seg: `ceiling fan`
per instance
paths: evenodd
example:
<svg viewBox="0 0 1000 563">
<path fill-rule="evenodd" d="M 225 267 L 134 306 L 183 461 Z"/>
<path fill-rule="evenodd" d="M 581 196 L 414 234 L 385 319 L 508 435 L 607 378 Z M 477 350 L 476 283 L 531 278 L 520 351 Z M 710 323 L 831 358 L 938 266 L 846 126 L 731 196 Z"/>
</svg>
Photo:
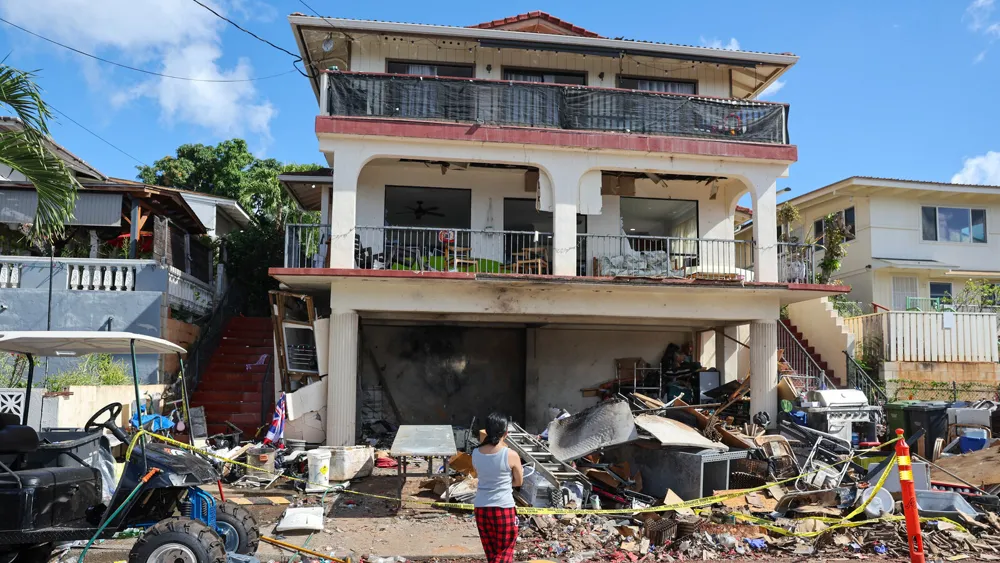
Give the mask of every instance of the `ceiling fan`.
<svg viewBox="0 0 1000 563">
<path fill-rule="evenodd" d="M 415 219 L 419 220 L 425 216 L 445 217 L 443 216 L 445 215 L 436 211 L 441 208 L 439 206 L 423 207 L 423 202 L 418 199 L 416 207 L 407 206 L 404 208 L 410 211 L 403 211 L 395 213 L 398 215 L 404 215 L 410 212 L 414 214 Z"/>
</svg>

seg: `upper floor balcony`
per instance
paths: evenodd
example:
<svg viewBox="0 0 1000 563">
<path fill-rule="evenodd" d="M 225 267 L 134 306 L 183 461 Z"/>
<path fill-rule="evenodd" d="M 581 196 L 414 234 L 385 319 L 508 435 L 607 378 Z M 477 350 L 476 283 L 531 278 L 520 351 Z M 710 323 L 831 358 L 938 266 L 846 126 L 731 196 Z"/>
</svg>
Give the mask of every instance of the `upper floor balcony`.
<svg viewBox="0 0 1000 563">
<path fill-rule="evenodd" d="M 322 74 L 320 108 L 325 116 L 466 123 L 472 126 L 507 126 L 571 131 L 678 137 L 773 145 L 788 145 L 788 105 L 778 103 L 651 91 L 532 82 L 357 72 L 330 71 Z"/>
<path fill-rule="evenodd" d="M 503 275 L 526 274 L 544 276 L 554 276 L 553 259 L 559 245 L 553 232 L 405 227 L 393 226 L 358 226 L 355 230 L 355 244 L 353 269 L 467 273 Z M 754 282 L 754 263 L 757 246 L 754 241 L 683 236 L 644 236 L 577 233 L 576 238 L 576 277 L 675 279 Z M 284 268 L 293 269 L 329 269 L 330 225 L 286 225 Z M 778 249 L 778 283 L 816 284 L 817 272 L 813 246 L 803 244 L 781 243 Z"/>
</svg>

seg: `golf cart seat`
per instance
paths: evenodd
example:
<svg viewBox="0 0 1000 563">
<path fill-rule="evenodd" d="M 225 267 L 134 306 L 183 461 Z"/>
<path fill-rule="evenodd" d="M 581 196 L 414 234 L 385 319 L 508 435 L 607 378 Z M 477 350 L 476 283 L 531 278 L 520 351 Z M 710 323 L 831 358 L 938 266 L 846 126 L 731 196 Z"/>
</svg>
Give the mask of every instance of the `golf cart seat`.
<svg viewBox="0 0 1000 563">
<path fill-rule="evenodd" d="M 101 477 L 99 471 L 89 466 L 67 467 L 57 467 L 16 470 L 16 463 L 10 472 L 0 467 L 0 506 L 5 507 L 0 516 L 0 532 L 48 528 L 54 526 L 86 526 L 86 510 L 101 503 Z M 39 439 L 33 427 L 17 424 L 4 424 L 10 420 L 0 418 L 0 455 L 6 457 L 12 455 L 18 457 L 37 450 Z"/>
<path fill-rule="evenodd" d="M 38 435 L 32 427 L 21 425 L 19 420 L 16 417 L 12 418 L 6 413 L 0 416 L 0 455 L 19 454 L 29 453 L 36 450 L 39 442 Z"/>
</svg>

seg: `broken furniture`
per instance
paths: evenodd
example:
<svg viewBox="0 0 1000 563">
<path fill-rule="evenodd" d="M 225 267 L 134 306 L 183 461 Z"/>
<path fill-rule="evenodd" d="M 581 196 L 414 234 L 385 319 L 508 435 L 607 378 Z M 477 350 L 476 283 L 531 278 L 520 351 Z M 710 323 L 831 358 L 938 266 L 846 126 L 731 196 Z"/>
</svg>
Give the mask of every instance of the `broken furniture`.
<svg viewBox="0 0 1000 563">
<path fill-rule="evenodd" d="M 428 459 L 428 476 L 433 475 L 433 458 L 442 458 L 444 466 L 444 476 L 448 482 L 450 495 L 449 461 L 457 452 L 453 429 L 447 425 L 401 425 L 397 432 L 390 451 L 390 456 L 398 460 L 397 474 L 401 476 L 405 473 L 404 465 L 407 458 L 420 457 Z"/>
<path fill-rule="evenodd" d="M 663 451 L 664 467 L 670 468 L 670 472 L 665 472 L 660 476 L 666 487 L 673 491 L 684 500 L 689 500 L 711 496 L 718 490 L 730 490 L 730 477 L 733 471 L 731 461 L 736 460 L 747 459 L 750 454 L 749 450 L 722 452 L 713 449 L 691 450 L 672 449 Z"/>
<path fill-rule="evenodd" d="M 515 423 L 511 421 L 508 431 L 506 442 L 509 448 L 517 453 L 521 458 L 525 466 L 533 466 L 537 478 L 533 480 L 534 489 L 549 488 L 550 496 L 547 506 L 562 507 L 564 499 L 562 489 L 566 487 L 583 488 L 583 502 L 586 502 L 592 491 L 591 483 L 587 477 L 571 465 L 557 458 L 542 442 Z M 551 487 L 542 487 L 539 482 L 539 478 L 544 479 Z M 545 502 L 545 499 L 534 490 L 532 496 Z"/>
<path fill-rule="evenodd" d="M 277 354 L 278 365 L 283 391 L 289 392 L 319 380 L 327 372 L 324 365 L 321 369 L 319 347 L 327 348 L 328 344 L 325 340 L 317 338 L 317 326 L 320 322 L 317 318 L 312 298 L 307 295 L 270 290 L 269 295 Z"/>
<path fill-rule="evenodd" d="M 628 402 L 621 400 L 612 400 L 597 404 L 569 417 L 553 420 L 548 427 L 548 449 L 559 461 L 570 461 L 584 456 L 600 449 L 632 441 L 638 438 L 634 417 Z"/>
</svg>

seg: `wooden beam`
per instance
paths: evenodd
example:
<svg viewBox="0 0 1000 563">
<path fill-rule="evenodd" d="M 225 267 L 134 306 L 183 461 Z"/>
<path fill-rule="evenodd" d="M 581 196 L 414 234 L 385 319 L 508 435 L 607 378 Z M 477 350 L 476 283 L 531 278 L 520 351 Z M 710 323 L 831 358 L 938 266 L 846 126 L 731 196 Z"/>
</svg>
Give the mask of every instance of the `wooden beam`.
<svg viewBox="0 0 1000 563">
<path fill-rule="evenodd" d="M 136 257 L 139 232 L 138 224 L 140 215 L 140 203 L 138 198 L 133 197 L 131 200 L 131 208 L 130 233 L 128 256 L 129 259 L 135 259 Z"/>
</svg>

